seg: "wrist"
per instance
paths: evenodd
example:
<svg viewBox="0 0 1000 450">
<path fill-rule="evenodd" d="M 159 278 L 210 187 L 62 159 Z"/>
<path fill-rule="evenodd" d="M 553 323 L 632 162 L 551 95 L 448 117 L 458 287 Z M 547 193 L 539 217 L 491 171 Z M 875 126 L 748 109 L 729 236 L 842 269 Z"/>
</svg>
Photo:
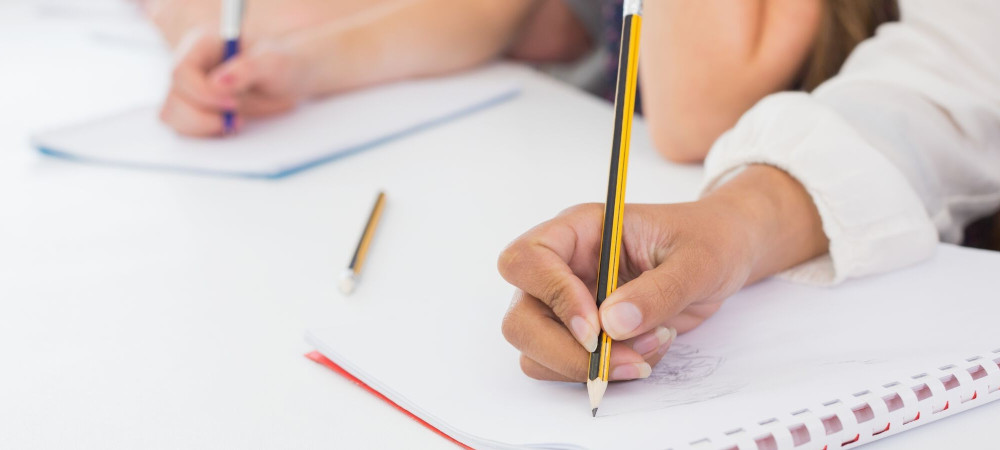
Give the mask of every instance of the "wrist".
<svg viewBox="0 0 1000 450">
<path fill-rule="evenodd" d="M 769 276 L 826 253 L 829 242 L 822 228 L 822 221 L 810 195 L 799 182 L 783 170 L 767 165 L 755 164 L 747 167 L 741 172 L 706 196 L 704 200 L 719 202 L 734 215 L 734 221 L 741 226 L 751 266 L 751 281 Z"/>
</svg>

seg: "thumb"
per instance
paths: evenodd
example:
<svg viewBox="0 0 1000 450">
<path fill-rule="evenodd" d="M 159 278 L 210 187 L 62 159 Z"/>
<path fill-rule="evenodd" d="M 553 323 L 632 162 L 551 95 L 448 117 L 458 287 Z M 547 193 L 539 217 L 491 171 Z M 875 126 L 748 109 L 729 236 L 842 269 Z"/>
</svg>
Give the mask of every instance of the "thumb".
<svg viewBox="0 0 1000 450">
<path fill-rule="evenodd" d="M 615 340 L 623 340 L 638 336 L 663 324 L 681 312 L 692 300 L 690 295 L 695 281 L 681 265 L 682 258 L 675 254 L 659 266 L 643 273 L 638 277 L 621 286 L 605 299 L 600 308 L 601 323 L 605 332 Z"/>
</svg>

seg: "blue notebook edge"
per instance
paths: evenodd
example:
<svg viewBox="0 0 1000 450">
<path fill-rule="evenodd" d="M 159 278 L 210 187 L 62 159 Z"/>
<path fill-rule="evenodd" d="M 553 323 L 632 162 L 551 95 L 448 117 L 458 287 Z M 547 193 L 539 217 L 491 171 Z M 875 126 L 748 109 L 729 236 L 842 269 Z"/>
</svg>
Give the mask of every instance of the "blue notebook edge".
<svg viewBox="0 0 1000 450">
<path fill-rule="evenodd" d="M 190 167 L 126 163 L 93 158 L 83 157 L 54 148 L 47 147 L 34 140 L 32 144 L 42 155 L 77 162 L 123 168 L 181 173 L 209 176 L 277 180 L 344 158 L 357 154 L 393 141 L 421 132 L 487 109 L 513 99 L 520 94 L 522 87 L 518 86 L 510 90 L 487 100 L 450 113 L 354 146 L 337 150 L 330 154 L 273 172 L 235 172 L 190 168 Z"/>
</svg>

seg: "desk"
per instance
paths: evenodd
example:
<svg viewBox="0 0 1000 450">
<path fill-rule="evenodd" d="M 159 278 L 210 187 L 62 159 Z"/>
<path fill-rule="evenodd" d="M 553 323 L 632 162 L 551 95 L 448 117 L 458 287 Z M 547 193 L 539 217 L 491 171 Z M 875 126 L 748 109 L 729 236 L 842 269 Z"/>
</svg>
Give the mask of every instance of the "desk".
<svg viewBox="0 0 1000 450">
<path fill-rule="evenodd" d="M 349 254 L 332 251 L 335 239 L 355 239 L 375 191 L 389 180 L 361 177 L 375 168 L 418 163 L 420 152 L 444 148 L 456 151 L 502 151 L 508 145 L 578 145 L 591 139 L 608 140 L 612 113 L 609 105 L 540 76 L 530 78 L 522 95 L 514 101 L 351 158 L 277 182 L 213 178 L 97 167 L 44 158 L 29 147 L 29 132 L 160 99 L 170 64 L 165 51 L 147 42 L 114 41 L 93 33 L 94 25 L 60 17 L 40 17 L 38 4 L 19 1 L 0 4 L 0 275 L 0 448 L 454 448 L 451 444 L 350 383 L 302 357 L 310 349 L 301 337 L 318 302 L 328 301 Z M 969 448 L 986 441 L 986 430 L 1000 419 L 1000 405 L 993 404 L 876 444 L 874 448 Z M 694 197 L 700 169 L 682 169 L 665 201 Z M 544 136 L 512 136 L 511 129 L 543 132 Z M 580 118 L 537 126 L 543 117 Z M 634 153 L 651 152 L 647 140 Z"/>
</svg>

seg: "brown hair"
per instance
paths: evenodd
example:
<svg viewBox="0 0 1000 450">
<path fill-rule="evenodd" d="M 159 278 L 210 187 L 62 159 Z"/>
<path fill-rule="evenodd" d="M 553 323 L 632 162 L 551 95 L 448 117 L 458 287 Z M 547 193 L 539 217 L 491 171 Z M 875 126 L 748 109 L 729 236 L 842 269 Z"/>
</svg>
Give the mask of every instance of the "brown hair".
<svg viewBox="0 0 1000 450">
<path fill-rule="evenodd" d="M 993 217 L 993 231 L 992 236 L 990 240 L 991 242 L 988 248 L 995 250 L 1000 251 L 1000 210 Z"/>
<path fill-rule="evenodd" d="M 994 214 L 974 221 L 967 225 L 964 231 L 964 239 L 961 245 L 969 247 L 993 250 L 1000 250 L 1000 210 Z"/>
<path fill-rule="evenodd" d="M 823 0 L 824 9 L 817 37 L 811 54 L 805 63 L 799 85 L 803 90 L 810 91 L 823 82 L 837 74 L 850 52 L 861 42 L 874 35 L 875 29 L 881 24 L 899 20 L 899 8 L 896 0 Z"/>
</svg>

